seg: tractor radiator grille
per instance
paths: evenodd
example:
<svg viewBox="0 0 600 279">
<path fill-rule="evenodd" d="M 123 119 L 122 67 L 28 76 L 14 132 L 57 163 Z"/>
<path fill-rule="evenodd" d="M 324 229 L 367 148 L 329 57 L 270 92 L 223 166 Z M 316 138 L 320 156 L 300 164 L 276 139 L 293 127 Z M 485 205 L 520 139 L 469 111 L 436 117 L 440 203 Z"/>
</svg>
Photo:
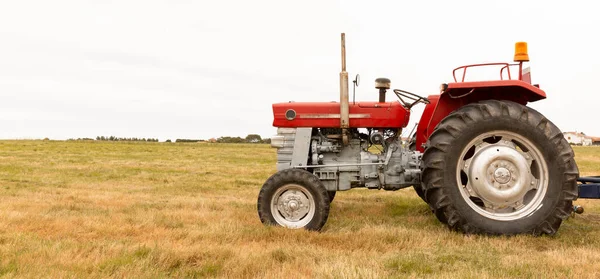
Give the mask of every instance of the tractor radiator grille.
<svg viewBox="0 0 600 279">
<path fill-rule="evenodd" d="M 278 171 L 290 168 L 293 157 L 294 145 L 296 134 L 296 128 L 278 128 L 278 132 L 276 136 L 272 138 L 272 146 L 277 148 L 277 169 Z"/>
</svg>

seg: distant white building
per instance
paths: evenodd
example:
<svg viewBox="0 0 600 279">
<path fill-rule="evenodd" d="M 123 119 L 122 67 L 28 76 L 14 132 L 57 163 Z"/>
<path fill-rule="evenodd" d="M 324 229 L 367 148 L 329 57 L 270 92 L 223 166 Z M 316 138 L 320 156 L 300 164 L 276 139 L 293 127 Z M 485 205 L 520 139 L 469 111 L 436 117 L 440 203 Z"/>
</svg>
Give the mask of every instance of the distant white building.
<svg viewBox="0 0 600 279">
<path fill-rule="evenodd" d="M 593 145 L 593 137 L 587 136 L 584 134 L 580 132 L 564 132 L 563 134 L 568 143 L 572 145 L 589 146 Z"/>
</svg>

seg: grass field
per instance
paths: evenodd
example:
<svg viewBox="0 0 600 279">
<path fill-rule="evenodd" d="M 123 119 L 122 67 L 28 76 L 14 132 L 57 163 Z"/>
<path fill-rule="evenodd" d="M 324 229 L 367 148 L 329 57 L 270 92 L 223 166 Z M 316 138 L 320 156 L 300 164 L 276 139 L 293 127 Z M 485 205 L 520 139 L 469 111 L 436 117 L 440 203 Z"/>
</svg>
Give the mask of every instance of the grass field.
<svg viewBox="0 0 600 279">
<path fill-rule="evenodd" d="M 329 220 L 321 233 L 262 226 L 256 212 L 256 198 L 261 185 L 275 170 L 275 150 L 266 145 L 22 141 L 0 141 L 0 277 L 126 277 L 130 278 L 149 277 L 264 277 L 373 278 L 377 277 L 508 278 L 600 278 L 600 201 L 578 201 L 587 211 L 565 222 L 555 237 L 536 237 L 528 236 L 506 237 L 467 236 L 449 231 L 440 224 L 411 189 L 392 192 L 359 189 L 338 193 L 332 205 Z M 582 175 L 600 174 L 600 148 L 577 147 L 576 157 Z"/>
</svg>

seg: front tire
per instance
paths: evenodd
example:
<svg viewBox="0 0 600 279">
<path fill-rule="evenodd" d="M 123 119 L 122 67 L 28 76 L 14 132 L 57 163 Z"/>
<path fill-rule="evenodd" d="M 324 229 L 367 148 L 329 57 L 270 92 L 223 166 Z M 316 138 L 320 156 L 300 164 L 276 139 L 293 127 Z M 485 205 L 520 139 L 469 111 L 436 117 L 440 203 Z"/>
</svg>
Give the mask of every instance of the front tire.
<svg viewBox="0 0 600 279">
<path fill-rule="evenodd" d="M 330 202 L 328 193 L 320 180 L 314 175 L 304 170 L 298 169 L 288 169 L 278 172 L 271 176 L 264 184 L 259 193 L 257 206 L 260 219 L 263 224 L 281 226 L 294 229 L 320 230 L 326 222 L 329 214 Z"/>
<path fill-rule="evenodd" d="M 465 106 L 447 116 L 436 128 L 428 140 L 423 159 L 424 166 L 422 177 L 426 198 L 438 218 L 451 229 L 471 233 L 510 235 L 524 233 L 554 235 L 562 221 L 569 217 L 572 210 L 572 202 L 578 195 L 576 181 L 578 174 L 573 151 L 557 127 L 535 110 L 513 102 L 489 100 Z"/>
</svg>

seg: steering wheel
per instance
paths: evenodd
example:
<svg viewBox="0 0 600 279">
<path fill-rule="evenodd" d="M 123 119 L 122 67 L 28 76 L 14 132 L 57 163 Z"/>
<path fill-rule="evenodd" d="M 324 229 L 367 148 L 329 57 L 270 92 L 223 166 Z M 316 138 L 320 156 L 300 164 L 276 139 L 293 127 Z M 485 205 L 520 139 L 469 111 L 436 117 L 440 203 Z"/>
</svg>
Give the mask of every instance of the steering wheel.
<svg viewBox="0 0 600 279">
<path fill-rule="evenodd" d="M 428 104 L 431 102 L 426 98 L 410 92 L 398 89 L 394 89 L 393 91 L 397 96 L 403 105 L 409 109 L 413 106 L 419 103 Z M 405 98 L 411 101 L 408 102 L 403 99 Z"/>
</svg>

